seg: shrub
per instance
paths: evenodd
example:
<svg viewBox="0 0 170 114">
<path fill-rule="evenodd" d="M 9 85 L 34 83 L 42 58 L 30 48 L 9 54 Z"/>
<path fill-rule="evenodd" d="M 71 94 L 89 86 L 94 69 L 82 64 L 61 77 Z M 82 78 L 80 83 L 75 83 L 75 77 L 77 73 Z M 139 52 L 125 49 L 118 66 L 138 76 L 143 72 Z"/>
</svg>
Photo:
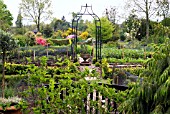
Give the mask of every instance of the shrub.
<svg viewBox="0 0 170 114">
<path fill-rule="evenodd" d="M 96 62 L 95 65 L 96 67 L 100 67 L 100 63 L 98 62 Z"/>
<path fill-rule="evenodd" d="M 117 41 L 120 37 L 120 34 L 117 32 L 116 31 L 113 35 L 113 41 Z M 109 39 L 108 41 L 110 41 Z"/>
<path fill-rule="evenodd" d="M 31 46 L 35 45 L 35 36 L 34 32 L 30 31 L 29 31 L 25 33 L 26 38 L 27 36 L 26 40 L 26 44 Z"/>
<path fill-rule="evenodd" d="M 24 35 L 15 35 L 14 37 L 17 41 L 18 39 L 18 45 L 22 47 L 23 47 L 27 44 L 26 39 L 28 38 Z"/>
<path fill-rule="evenodd" d="M 48 45 L 46 41 L 46 39 L 42 38 L 42 36 L 38 37 L 36 37 L 36 44 L 44 46 Z"/>
<path fill-rule="evenodd" d="M 24 35 L 25 29 L 26 28 L 15 28 L 15 34 L 18 35 Z"/>
<path fill-rule="evenodd" d="M 58 46 L 64 45 L 68 45 L 69 44 L 69 40 L 67 39 L 60 40 L 56 39 L 51 39 L 51 41 L 56 45 L 60 45 Z"/>
<path fill-rule="evenodd" d="M 80 36 L 82 39 L 87 39 L 88 35 L 89 35 L 88 32 L 82 32 Z"/>
<path fill-rule="evenodd" d="M 62 37 L 62 31 L 60 30 L 56 31 L 58 32 L 53 32 L 52 37 L 50 38 L 57 39 L 61 39 Z"/>
<path fill-rule="evenodd" d="M 47 37 L 51 37 L 52 35 L 52 31 L 53 33 L 52 27 L 50 25 L 46 25 L 43 31 L 43 32 L 46 38 Z"/>
<path fill-rule="evenodd" d="M 5 66 L 6 70 L 6 74 L 9 75 L 23 74 L 29 66 L 30 65 L 26 65 L 16 64 L 6 63 Z M 0 68 L 1 69 L 2 69 L 1 66 L 2 67 L 0 64 Z M 2 74 L 2 72 L 0 69 L 0 71 Z"/>
<path fill-rule="evenodd" d="M 42 33 L 40 32 L 39 32 L 34 36 L 37 37 L 42 37 Z"/>
<path fill-rule="evenodd" d="M 50 40 L 52 39 L 47 39 L 47 43 L 51 45 L 49 46 L 53 46 L 55 44 Z"/>
</svg>

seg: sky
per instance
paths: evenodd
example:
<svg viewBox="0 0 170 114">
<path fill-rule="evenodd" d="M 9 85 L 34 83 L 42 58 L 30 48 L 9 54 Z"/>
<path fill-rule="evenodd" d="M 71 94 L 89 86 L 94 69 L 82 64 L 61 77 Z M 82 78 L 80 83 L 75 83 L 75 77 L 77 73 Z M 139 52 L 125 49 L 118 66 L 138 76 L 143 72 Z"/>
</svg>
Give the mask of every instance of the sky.
<svg viewBox="0 0 170 114">
<path fill-rule="evenodd" d="M 76 13 L 80 11 L 81 7 L 81 6 L 85 6 L 87 4 L 88 6 L 92 6 L 93 11 L 98 17 L 102 17 L 103 16 L 105 11 L 107 7 L 108 9 L 112 6 L 113 8 L 113 6 L 117 8 L 119 13 L 122 12 L 125 2 L 125 0 L 52 0 L 52 5 L 53 17 L 60 19 L 63 17 L 61 16 L 65 16 L 66 20 L 70 22 L 71 22 L 72 18 L 72 12 L 74 12 Z M 19 3 L 21 3 L 21 0 L 4 0 L 4 2 L 7 6 L 7 8 L 12 14 L 14 19 L 13 22 L 14 24 L 16 20 L 19 10 Z M 85 21 L 86 19 L 91 20 L 91 17 L 89 16 L 84 16 L 82 17 Z M 29 22 L 25 20 L 23 20 L 24 25 L 25 24 L 29 24 Z"/>
</svg>

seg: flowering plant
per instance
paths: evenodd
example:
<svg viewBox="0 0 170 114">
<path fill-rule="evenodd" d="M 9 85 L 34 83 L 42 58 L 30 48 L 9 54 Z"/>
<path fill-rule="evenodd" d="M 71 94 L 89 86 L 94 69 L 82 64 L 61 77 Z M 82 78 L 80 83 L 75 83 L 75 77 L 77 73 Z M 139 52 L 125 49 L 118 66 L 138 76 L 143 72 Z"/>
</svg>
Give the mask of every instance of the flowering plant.
<svg viewBox="0 0 170 114">
<path fill-rule="evenodd" d="M 24 106 L 24 104 L 26 104 L 24 100 L 23 99 L 16 96 L 15 97 L 1 98 L 0 96 L 0 109 L 3 109 L 4 110 L 8 107 L 13 106 L 17 108 L 20 107 Z"/>
<path fill-rule="evenodd" d="M 36 37 L 36 43 L 40 45 L 44 46 L 48 45 L 46 39 L 45 39 L 40 36 L 41 37 Z"/>
</svg>

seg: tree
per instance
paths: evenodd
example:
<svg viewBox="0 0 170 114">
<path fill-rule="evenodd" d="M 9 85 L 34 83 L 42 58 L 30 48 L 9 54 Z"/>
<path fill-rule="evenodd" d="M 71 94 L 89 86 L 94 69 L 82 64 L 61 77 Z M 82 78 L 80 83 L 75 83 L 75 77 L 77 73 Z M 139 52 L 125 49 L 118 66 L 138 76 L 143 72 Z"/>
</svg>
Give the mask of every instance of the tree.
<svg viewBox="0 0 170 114">
<path fill-rule="evenodd" d="M 118 12 L 117 13 L 117 8 L 116 7 L 112 7 L 108 9 L 106 9 L 106 15 L 109 20 L 114 24 L 116 23 L 116 16 Z"/>
<path fill-rule="evenodd" d="M 81 31 L 86 31 L 87 27 L 86 22 L 85 24 L 83 19 L 80 19 L 78 26 L 80 32 Z"/>
<path fill-rule="evenodd" d="M 139 13 L 143 13 L 145 14 L 146 24 L 146 37 L 148 40 L 149 36 L 149 23 L 151 16 L 153 16 L 157 11 L 158 10 L 158 6 L 156 4 L 156 0 L 130 0 L 128 4 L 129 7 L 133 8 L 133 10 Z"/>
<path fill-rule="evenodd" d="M 122 102 L 120 109 L 127 114 L 153 114 L 169 114 L 170 112 L 170 91 L 169 93 L 170 87 L 170 53 L 169 55 L 170 49 L 170 44 L 169 46 L 170 41 L 169 39 L 165 39 L 167 40 L 162 44 L 160 46 L 154 45 L 155 49 L 155 51 L 152 58 L 147 62 L 145 71 L 141 74 L 140 73 L 140 77 L 144 77 L 143 78 L 142 82 L 138 82 L 131 85 L 130 87 L 131 89 L 128 94 L 127 99 L 123 104 Z"/>
<path fill-rule="evenodd" d="M 100 18 L 101 22 L 101 28 L 102 40 L 103 42 L 107 42 L 111 40 L 113 40 L 113 32 L 115 28 L 113 24 L 105 17 L 101 17 L 103 18 Z M 92 35 L 90 36 L 95 37 L 96 31 L 95 25 L 95 21 L 92 22 L 94 23 L 89 23 L 88 26 L 87 31 Z"/>
<path fill-rule="evenodd" d="M 70 23 L 66 21 L 65 17 L 63 15 L 62 20 L 62 29 L 60 30 L 64 31 L 66 30 L 70 27 Z M 64 18 L 63 19 L 63 17 L 64 17 Z"/>
<path fill-rule="evenodd" d="M 141 24 L 140 19 L 137 18 L 139 17 L 132 12 L 129 16 L 127 20 L 126 18 L 126 21 L 124 23 L 125 27 L 125 31 L 130 34 L 130 39 L 127 40 L 135 40 L 135 38 L 137 34 L 139 28 Z"/>
<path fill-rule="evenodd" d="M 139 22 L 140 20 L 140 25 L 139 25 L 135 38 L 136 36 L 136 40 L 137 39 L 140 41 L 145 38 L 143 37 L 146 37 L 146 19 L 140 19 Z M 152 29 L 154 24 L 151 23 L 155 23 L 151 21 L 150 20 L 149 27 L 149 31 L 150 37 L 153 33 L 153 30 Z M 146 39 L 147 42 L 149 39 Z"/>
<path fill-rule="evenodd" d="M 53 31 L 61 30 L 62 26 L 62 20 L 55 18 L 54 18 L 50 24 L 53 28 L 55 30 Z"/>
<path fill-rule="evenodd" d="M 23 18 L 21 14 L 21 9 L 20 9 L 17 17 L 17 21 L 15 23 L 17 28 L 22 28 L 23 24 L 22 25 L 22 20 Z"/>
<path fill-rule="evenodd" d="M 60 19 L 54 18 L 51 23 L 50 25 L 54 28 L 54 31 L 62 30 L 63 31 L 67 30 L 70 26 L 69 22 L 66 21 L 64 16 L 63 15 L 62 19 Z"/>
<path fill-rule="evenodd" d="M 169 10 L 169 0 L 157 0 L 157 3 L 159 7 L 158 14 L 158 16 L 163 16 L 163 20 L 165 20 L 163 24 L 166 26 L 166 17 L 168 16 Z"/>
<path fill-rule="evenodd" d="M 52 11 L 50 10 L 51 4 L 51 0 L 22 0 L 21 4 L 20 5 L 23 11 L 25 17 L 29 19 L 36 24 L 38 32 L 39 30 L 40 32 L 40 23 L 44 20 L 46 21 L 48 18 L 49 20 L 52 14 Z"/>
<path fill-rule="evenodd" d="M 2 52 L 2 97 L 4 97 L 5 82 L 5 67 L 6 55 L 7 51 L 11 51 L 12 50 L 16 47 L 16 43 L 12 36 L 8 33 L 7 33 L 2 30 L 0 30 L 0 49 Z"/>
<path fill-rule="evenodd" d="M 168 17 L 167 17 L 161 21 L 162 25 L 170 27 L 170 18 Z"/>
<path fill-rule="evenodd" d="M 47 37 L 48 38 L 52 36 L 52 34 L 53 30 L 51 26 L 47 24 L 44 28 L 43 31 L 43 32 L 46 38 Z"/>
<path fill-rule="evenodd" d="M 8 9 L 7 11 L 7 6 L 4 4 L 2 0 L 0 0 L 0 29 L 5 30 L 10 29 L 8 28 L 12 25 L 12 21 L 13 19 L 12 15 Z"/>
</svg>

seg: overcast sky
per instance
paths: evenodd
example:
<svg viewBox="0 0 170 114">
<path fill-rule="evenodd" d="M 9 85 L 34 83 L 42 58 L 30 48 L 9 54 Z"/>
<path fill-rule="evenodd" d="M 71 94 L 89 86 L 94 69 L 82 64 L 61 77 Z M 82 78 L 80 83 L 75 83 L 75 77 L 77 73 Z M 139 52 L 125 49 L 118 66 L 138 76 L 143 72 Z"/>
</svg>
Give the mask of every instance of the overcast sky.
<svg viewBox="0 0 170 114">
<path fill-rule="evenodd" d="M 115 6 L 119 9 L 119 13 L 122 12 L 125 3 L 124 1 L 126 0 L 52 0 L 52 5 L 53 17 L 55 17 L 61 19 L 62 16 L 65 16 L 67 21 L 71 21 L 72 17 L 72 12 L 76 12 L 75 13 L 80 11 L 82 5 L 87 5 L 85 4 L 92 6 L 93 10 L 94 13 L 100 17 L 103 15 L 106 8 L 110 8 L 111 6 Z M 15 23 L 18 14 L 19 8 L 19 3 L 22 1 L 20 0 L 4 0 L 4 2 L 7 6 L 7 8 L 12 14 L 14 18 L 13 23 Z M 83 16 L 83 19 L 90 19 L 90 16 Z M 28 22 L 24 22 L 22 23 L 28 24 Z"/>
</svg>

